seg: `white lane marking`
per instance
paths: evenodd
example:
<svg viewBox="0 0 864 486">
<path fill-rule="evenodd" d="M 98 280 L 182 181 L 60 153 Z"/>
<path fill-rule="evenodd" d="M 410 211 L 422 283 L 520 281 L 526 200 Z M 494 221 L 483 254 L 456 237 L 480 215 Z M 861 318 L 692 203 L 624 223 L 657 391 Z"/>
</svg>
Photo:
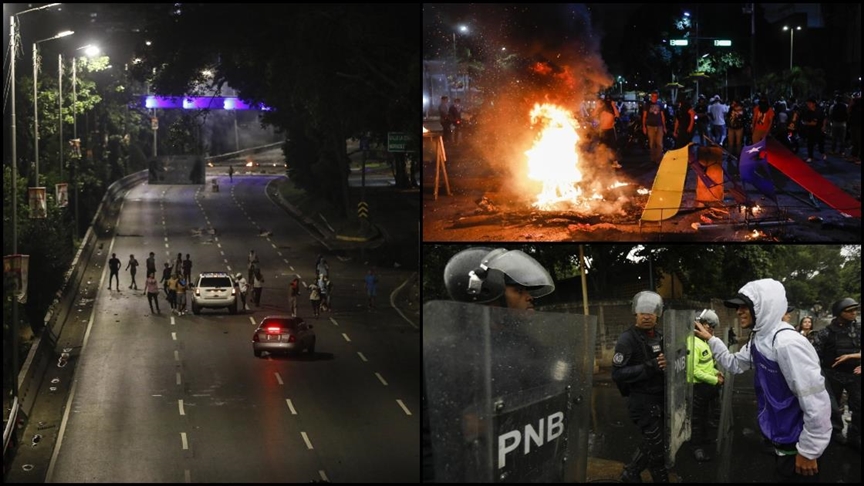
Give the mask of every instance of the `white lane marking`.
<svg viewBox="0 0 864 486">
<path fill-rule="evenodd" d="M 220 253 L 223 257 L 225 255 L 224 252 L 225 251 L 220 250 Z"/>
<path fill-rule="evenodd" d="M 217 243 L 217 247 L 221 248 L 221 243 Z"/>
<path fill-rule="evenodd" d="M 277 371 L 275 374 L 278 382 L 280 385 L 284 385 L 284 383 L 282 379 L 280 374 Z"/>
<path fill-rule="evenodd" d="M 306 281 L 302 281 L 302 283 L 304 287 L 304 288 L 308 287 L 306 283 L 304 282 Z"/>
<path fill-rule="evenodd" d="M 348 342 L 351 342 L 351 340 L 346 333 L 342 333 L 343 338 Z"/>
<path fill-rule="evenodd" d="M 290 266 L 290 268 L 292 272 L 295 271 L 294 267 L 292 266 Z M 299 274 L 298 277 L 299 279 Z"/>
<path fill-rule="evenodd" d="M 271 243 L 271 245 L 275 250 L 277 247 L 275 244 Z"/>
<path fill-rule="evenodd" d="M 172 336 L 172 340 L 176 341 L 177 340 L 177 336 L 176 332 L 172 332 L 171 334 Z"/>
<path fill-rule="evenodd" d="M 280 257 L 283 256 L 281 251 L 277 251 L 277 253 Z M 287 261 L 286 262 L 287 264 Z"/>
<path fill-rule="evenodd" d="M 249 319 L 254 326 L 256 323 L 255 319 L 253 318 L 255 317 L 249 316 Z"/>
<path fill-rule="evenodd" d="M 191 483 L 191 474 L 189 470 L 184 470 L 184 479 L 186 483 Z"/>
<path fill-rule="evenodd" d="M 319 475 L 322 480 L 323 481 L 328 483 L 330 482 L 326 475 L 325 471 L 323 470 L 319 470 Z"/>
<path fill-rule="evenodd" d="M 181 385 L 182 383 L 181 374 L 182 373 L 178 372 L 176 374 L 176 383 L 177 385 Z"/>
<path fill-rule="evenodd" d="M 218 242 L 219 241 L 218 237 L 214 236 L 214 241 Z"/>
<path fill-rule="evenodd" d="M 404 404 L 401 399 L 397 399 L 397 402 L 406 414 L 406 415 L 411 416 L 412 414 Z"/>
<path fill-rule="evenodd" d="M 179 355 L 179 351 L 177 350 L 175 350 L 174 353 L 175 361 L 180 361 Z"/>
<path fill-rule="evenodd" d="M 291 400 L 290 399 L 286 399 L 286 402 L 292 415 L 297 415 L 297 413 L 295 409 Z"/>
<path fill-rule="evenodd" d="M 178 401 L 179 411 L 181 416 L 184 416 L 185 414 L 184 406 L 183 404 L 183 400 L 181 399 L 179 400 Z"/>
<path fill-rule="evenodd" d="M 375 375 L 384 386 L 388 386 L 388 384 L 384 378 L 377 372 L 376 371 Z"/>
<path fill-rule="evenodd" d="M 175 318 L 176 317 L 172 316 L 170 318 L 170 325 L 175 325 Z"/>
<path fill-rule="evenodd" d="M 167 235 L 164 239 L 165 242 L 169 241 L 168 240 Z"/>
<path fill-rule="evenodd" d="M 361 360 L 365 362 L 368 362 L 367 358 L 363 355 L 363 353 L 358 351 L 357 353 Z"/>
<path fill-rule="evenodd" d="M 334 318 L 331 317 L 329 318 L 332 323 L 336 326 L 338 327 L 338 323 L 337 322 Z"/>
<path fill-rule="evenodd" d="M 181 432 L 181 436 L 182 446 L 183 450 L 188 450 L 188 443 L 187 439 L 186 434 L 185 432 Z"/>
<path fill-rule="evenodd" d="M 289 264 L 289 261 L 287 259 L 283 259 L 283 261 L 287 264 Z"/>
<path fill-rule="evenodd" d="M 230 265 L 227 266 L 228 272 L 231 272 L 232 270 L 230 266 Z"/>
<path fill-rule="evenodd" d="M 227 259 L 223 259 L 223 262 L 227 264 L 228 262 L 228 260 Z"/>
<path fill-rule="evenodd" d="M 301 432 L 303 439 L 307 446 L 307 449 L 312 450 L 313 448 L 311 443 L 306 433 L 307 432 Z"/>
<path fill-rule="evenodd" d="M 169 248 L 169 244 L 167 243 L 165 243 L 165 247 L 166 249 Z"/>
</svg>

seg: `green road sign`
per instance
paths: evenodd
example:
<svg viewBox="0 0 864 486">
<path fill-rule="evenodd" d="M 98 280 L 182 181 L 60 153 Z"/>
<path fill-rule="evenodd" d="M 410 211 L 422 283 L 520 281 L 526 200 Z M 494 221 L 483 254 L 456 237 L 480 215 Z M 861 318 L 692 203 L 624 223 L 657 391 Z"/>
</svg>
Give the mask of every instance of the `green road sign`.
<svg viewBox="0 0 864 486">
<path fill-rule="evenodd" d="M 730 40 L 714 40 L 714 45 L 717 46 L 727 46 L 727 47 L 732 45 L 732 41 Z"/>
<path fill-rule="evenodd" d="M 408 134 L 404 132 L 388 132 L 388 152 L 405 152 L 406 148 L 409 138 Z"/>
<path fill-rule="evenodd" d="M 670 41 L 670 45 L 673 46 L 687 46 L 689 45 L 689 41 L 685 39 L 671 39 Z"/>
</svg>

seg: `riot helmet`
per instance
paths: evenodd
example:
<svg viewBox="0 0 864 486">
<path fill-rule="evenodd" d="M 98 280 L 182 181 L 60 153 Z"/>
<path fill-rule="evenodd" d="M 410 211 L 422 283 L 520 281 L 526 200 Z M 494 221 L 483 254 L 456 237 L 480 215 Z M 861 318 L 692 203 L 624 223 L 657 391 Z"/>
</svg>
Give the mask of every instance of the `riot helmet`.
<svg viewBox="0 0 864 486">
<path fill-rule="evenodd" d="M 832 307 L 832 312 L 834 317 L 838 317 L 842 313 L 844 309 L 851 307 L 857 307 L 859 304 L 853 299 L 848 297 L 834 303 Z"/>
<path fill-rule="evenodd" d="M 702 324 L 710 326 L 712 328 L 716 328 L 719 324 L 719 318 L 716 313 L 716 312 L 710 309 L 703 309 L 699 315 L 698 315 L 696 320 Z"/>
<path fill-rule="evenodd" d="M 646 313 L 655 314 L 658 318 L 662 316 L 663 306 L 663 301 L 661 296 L 655 292 L 651 291 L 642 291 L 633 296 L 632 307 L 633 314 Z"/>
<path fill-rule="evenodd" d="M 481 303 L 491 302 L 503 296 L 506 285 L 519 285 L 524 287 L 532 297 L 537 298 L 547 295 L 554 290 L 554 285 L 548 272 L 533 258 L 519 250 L 493 249 L 481 247 L 464 250 L 454 255 L 446 265 L 444 273 L 445 285 L 451 298 L 458 301 Z"/>
</svg>

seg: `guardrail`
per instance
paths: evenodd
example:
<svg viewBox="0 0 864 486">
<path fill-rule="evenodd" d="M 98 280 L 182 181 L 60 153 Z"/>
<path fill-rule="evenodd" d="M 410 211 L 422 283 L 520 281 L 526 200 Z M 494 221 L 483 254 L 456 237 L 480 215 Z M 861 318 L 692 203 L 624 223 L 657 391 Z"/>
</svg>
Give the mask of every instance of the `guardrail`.
<svg viewBox="0 0 864 486">
<path fill-rule="evenodd" d="M 147 180 L 148 172 L 144 170 L 127 176 L 115 182 L 108 188 L 74 257 L 69 269 L 64 276 L 64 280 L 44 318 L 44 327 L 41 333 L 35 338 L 17 378 L 18 382 L 18 396 L 4 431 L 3 447 L 4 456 L 17 422 L 19 410 L 27 417 L 32 411 L 37 393 L 43 381 L 48 365 L 54 357 L 54 348 L 62 331 L 71 303 L 78 291 L 83 273 L 92 256 L 99 234 L 107 229 L 105 217 L 107 207 L 125 194 L 126 190 Z"/>
</svg>

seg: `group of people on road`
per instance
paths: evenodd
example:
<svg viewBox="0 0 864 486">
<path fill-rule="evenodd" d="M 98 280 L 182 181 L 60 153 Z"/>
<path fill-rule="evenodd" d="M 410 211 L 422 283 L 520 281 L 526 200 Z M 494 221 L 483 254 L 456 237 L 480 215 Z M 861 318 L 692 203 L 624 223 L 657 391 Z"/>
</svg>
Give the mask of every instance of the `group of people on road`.
<svg viewBox="0 0 864 486">
<path fill-rule="evenodd" d="M 759 429 L 773 450 L 775 478 L 782 482 L 811 482 L 819 479 L 819 460 L 834 436 L 834 440 L 860 450 L 860 323 L 857 319 L 858 303 L 850 298 L 841 299 L 832 306 L 833 319 L 828 326 L 817 331 L 799 332 L 787 321 L 793 309 L 787 303 L 786 290 L 779 280 L 766 278 L 751 281 L 741 287 L 735 296 L 724 301 L 724 306 L 735 309 L 740 328 L 752 331 L 749 340 L 733 353 L 714 332 L 720 320 L 712 309 L 703 309 L 693 321 L 693 333 L 688 344 L 690 359 L 687 381 L 694 384 L 693 446 L 696 460 L 703 463 L 712 459 L 706 451 L 709 402 L 717 397 L 728 373 L 739 374 L 753 369 Z M 620 481 L 642 483 L 641 474 L 646 468 L 655 482 L 669 482 L 669 473 L 666 466 L 665 415 L 667 357 L 664 353 L 664 333 L 657 325 L 664 308 L 663 298 L 654 291 L 641 291 L 633 297 L 631 310 L 636 322 L 620 335 L 614 349 L 612 378 L 627 401 L 630 418 L 639 429 L 642 438 L 633 458 L 625 465 Z M 517 250 L 509 250 L 521 256 L 496 266 L 506 249 L 470 248 L 454 255 L 445 268 L 444 277 L 448 292 L 454 300 L 533 311 L 533 300 L 554 290 L 554 284 L 537 261 Z M 434 474 L 436 460 L 427 442 L 424 446 L 424 479 L 429 480 Z M 844 436 L 840 397 L 846 392 L 852 419 Z M 431 424 L 424 418 L 424 441 Z"/>
<path fill-rule="evenodd" d="M 147 275 L 144 284 L 144 294 L 147 295 L 151 313 L 161 314 L 158 298 L 160 282 L 173 313 L 183 315 L 187 313 L 187 291 L 193 284 L 191 278 L 192 263 L 189 253 L 183 260 L 182 253 L 178 253 L 174 263 L 165 262 L 160 281 L 156 281 L 156 269 L 155 254 L 151 251 L 146 261 Z M 235 285 L 240 299 L 240 310 L 250 310 L 250 304 L 260 308 L 264 281 L 259 258 L 254 250 L 250 250 L 247 262 L 247 278 L 239 271 L 234 276 Z M 330 278 L 330 267 L 325 257 L 319 254 L 315 264 L 316 275 L 314 281 L 307 287 L 313 316 L 318 317 L 323 312 L 332 312 L 332 299 L 333 283 Z M 364 278 L 368 309 L 375 309 L 375 299 L 377 292 L 378 278 L 374 268 L 370 268 Z M 293 317 L 298 315 L 298 299 L 301 294 L 301 283 L 299 277 L 295 277 L 289 285 L 289 308 Z M 110 273 L 108 290 L 112 289 L 111 283 L 116 281 L 116 287 L 119 291 L 119 274 L 122 264 L 114 252 L 108 263 Z M 125 269 L 130 273 L 130 289 L 137 290 L 136 277 L 138 262 L 132 254 Z"/>
<path fill-rule="evenodd" d="M 156 261 L 154 252 L 150 252 L 146 262 L 146 277 L 144 283 L 144 293 L 147 297 L 151 313 L 162 314 L 159 305 L 159 283 L 161 283 L 166 298 L 173 312 L 179 315 L 186 314 L 186 290 L 192 285 L 191 277 L 192 263 L 189 253 L 183 260 L 182 253 L 178 253 L 174 264 L 165 261 L 160 281 L 156 281 Z M 114 283 L 116 290 L 120 291 L 119 273 L 122 266 L 121 262 L 113 252 L 108 262 L 109 272 L 109 283 L 108 290 L 112 290 L 112 283 Z M 138 262 L 132 253 L 125 268 L 129 273 L 130 280 L 129 289 L 138 290 L 136 279 Z"/>
<path fill-rule="evenodd" d="M 438 108 L 438 115 L 443 131 L 443 138 L 446 143 L 452 143 L 455 147 L 461 143 L 463 136 L 462 131 L 463 127 L 462 106 L 460 98 L 455 98 L 451 104 L 448 96 L 442 96 Z"/>
</svg>

